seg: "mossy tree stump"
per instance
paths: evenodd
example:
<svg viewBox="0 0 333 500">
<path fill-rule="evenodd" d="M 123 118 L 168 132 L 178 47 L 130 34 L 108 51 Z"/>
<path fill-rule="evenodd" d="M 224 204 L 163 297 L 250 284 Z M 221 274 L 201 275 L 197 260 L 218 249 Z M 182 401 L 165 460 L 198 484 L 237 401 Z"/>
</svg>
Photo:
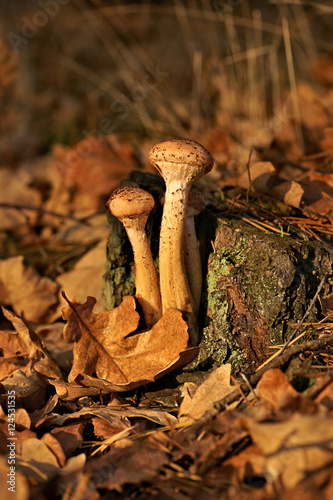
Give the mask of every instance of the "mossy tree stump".
<svg viewBox="0 0 333 500">
<path fill-rule="evenodd" d="M 209 206 L 195 220 L 203 263 L 204 283 L 202 298 L 201 317 L 202 336 L 199 356 L 192 366 L 206 369 L 230 362 L 234 372 L 242 371 L 246 373 L 253 371 L 274 352 L 268 346 L 282 344 L 293 330 L 293 325 L 301 320 L 317 290 L 323 276 L 328 276 L 320 295 L 326 295 L 333 291 L 333 283 L 329 277 L 332 272 L 333 257 L 318 241 L 305 241 L 301 235 L 281 235 L 271 232 L 265 232 L 239 219 L 219 216 L 213 206 Z M 104 280 L 105 307 L 110 310 L 120 304 L 123 295 L 135 295 L 133 254 L 124 229 L 117 219 L 109 215 L 110 233 L 107 249 L 107 268 Z M 159 176 L 135 171 L 121 185 L 134 185 L 147 190 L 154 196 L 155 206 L 148 219 L 146 230 L 155 263 L 158 271 L 158 245 L 162 208 L 160 201 L 164 193 L 164 182 Z M 316 302 L 306 322 L 315 322 L 321 319 L 320 305 Z"/>
<path fill-rule="evenodd" d="M 219 220 L 214 245 L 215 251 L 211 253 L 208 261 L 204 299 L 206 307 L 206 320 L 208 324 L 204 329 L 198 362 L 208 367 L 219 366 L 225 362 L 230 362 L 235 372 L 241 371 L 252 372 L 274 353 L 268 346 L 283 344 L 304 315 L 317 290 L 322 278 L 332 273 L 332 256 L 316 241 L 303 241 L 287 235 L 265 232 L 252 226 L 241 220 Z M 306 322 L 317 322 L 321 317 L 320 305 L 318 301 L 311 310 Z M 324 295 L 332 292 L 332 284 L 328 277 L 320 295 Z"/>
</svg>

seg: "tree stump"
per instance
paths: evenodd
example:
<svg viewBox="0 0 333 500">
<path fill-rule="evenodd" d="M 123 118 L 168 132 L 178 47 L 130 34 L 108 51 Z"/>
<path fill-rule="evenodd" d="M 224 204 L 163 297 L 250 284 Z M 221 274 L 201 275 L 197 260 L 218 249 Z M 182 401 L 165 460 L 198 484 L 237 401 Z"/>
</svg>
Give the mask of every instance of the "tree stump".
<svg viewBox="0 0 333 500">
<path fill-rule="evenodd" d="M 333 291 L 333 282 L 331 278 L 333 257 L 318 241 L 307 241 L 300 235 L 287 235 L 265 232 L 239 219 L 231 217 L 220 217 L 214 206 L 209 206 L 195 219 L 203 266 L 204 280 L 200 318 L 202 337 L 198 359 L 190 366 L 200 369 L 207 369 L 231 362 L 233 372 L 252 372 L 274 353 L 270 346 L 284 343 L 306 311 L 317 290 L 323 276 L 328 276 L 320 295 L 325 296 Z M 123 295 L 135 295 L 133 254 L 122 224 L 114 217 L 109 215 L 110 232 L 107 249 L 107 269 L 104 279 L 104 295 L 106 308 L 111 309 L 120 304 Z M 135 171 L 120 185 L 134 185 L 147 190 L 154 196 L 155 206 L 148 219 L 146 231 L 158 272 L 159 231 L 162 213 L 161 199 L 165 191 L 163 179 L 155 175 Z M 307 318 L 307 322 L 316 322 L 322 318 L 319 301 L 317 301 Z"/>
<path fill-rule="evenodd" d="M 242 220 L 219 220 L 214 245 L 214 251 L 209 256 L 203 300 L 206 306 L 206 320 L 208 324 L 203 331 L 200 354 L 197 363 L 207 367 L 218 366 L 226 362 L 231 363 L 234 372 L 252 372 L 275 352 L 268 346 L 283 344 L 304 315 L 317 290 L 322 278 L 332 273 L 332 255 L 328 252 L 316 241 L 302 241 L 291 236 L 265 232 L 243 221 Z M 307 317 L 307 322 L 317 322 L 322 316 L 318 300 Z M 322 297 L 332 291 L 332 282 L 328 277 L 321 293 Z"/>
</svg>

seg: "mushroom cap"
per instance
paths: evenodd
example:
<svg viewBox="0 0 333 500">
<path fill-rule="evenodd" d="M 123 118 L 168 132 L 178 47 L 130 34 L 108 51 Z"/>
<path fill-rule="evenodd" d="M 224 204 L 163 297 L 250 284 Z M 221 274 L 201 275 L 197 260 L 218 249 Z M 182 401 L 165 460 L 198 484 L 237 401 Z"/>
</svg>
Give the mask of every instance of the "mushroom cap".
<svg viewBox="0 0 333 500">
<path fill-rule="evenodd" d="M 201 145 L 193 140 L 185 139 L 174 139 L 160 142 L 153 146 L 149 153 L 149 159 L 152 165 L 156 167 L 163 177 L 166 182 L 178 178 L 184 182 L 189 183 L 193 183 L 211 170 L 213 166 L 214 160 L 208 151 Z"/>
<path fill-rule="evenodd" d="M 112 214 L 119 219 L 128 218 L 133 218 L 149 214 L 155 204 L 153 196 L 148 192 L 139 188 L 126 186 L 115 190 L 107 202 L 107 206 L 111 214 Z"/>
</svg>

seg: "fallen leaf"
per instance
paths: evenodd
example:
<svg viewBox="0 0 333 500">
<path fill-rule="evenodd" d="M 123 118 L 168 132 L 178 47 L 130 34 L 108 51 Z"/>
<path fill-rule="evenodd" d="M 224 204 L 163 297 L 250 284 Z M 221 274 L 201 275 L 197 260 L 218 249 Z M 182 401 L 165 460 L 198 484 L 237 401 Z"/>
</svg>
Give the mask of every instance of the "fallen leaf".
<svg viewBox="0 0 333 500">
<path fill-rule="evenodd" d="M 46 384 L 40 378 L 36 372 L 33 373 L 28 376 L 21 370 L 17 369 L 11 375 L 1 382 L 2 386 L 5 388 L 6 394 L 0 394 L 0 403 L 6 403 L 7 399 L 7 391 L 15 391 L 16 402 L 17 408 L 23 407 L 30 412 L 41 408 L 44 403 L 44 400 L 46 392 Z"/>
<path fill-rule="evenodd" d="M 10 471 L 7 457 L 0 456 L 0 496 L 2 500 L 13 500 L 15 498 L 19 500 L 28 500 L 30 496 L 29 491 L 29 485 L 27 480 L 24 475 L 19 472 L 15 469 L 15 473 L 14 477 L 13 484 L 10 483 L 11 479 L 9 475 Z"/>
<path fill-rule="evenodd" d="M 249 431 L 252 440 L 265 455 L 265 477 L 270 482 L 278 481 L 288 488 L 293 488 L 310 474 L 332 463 L 333 457 L 333 430 L 332 421 L 324 415 L 317 415 L 311 416 L 295 413 L 287 420 L 283 422 L 257 422 L 249 418 L 245 419 L 245 424 Z"/>
<path fill-rule="evenodd" d="M 21 353 L 26 353 L 30 360 L 34 369 L 40 373 L 50 378 L 61 379 L 63 378 L 61 371 L 57 363 L 51 354 L 47 349 L 37 334 L 31 329 L 27 325 L 20 317 L 8 310 L 2 308 L 4 316 L 10 321 L 11 321 L 18 335 L 18 339 L 21 349 Z"/>
<path fill-rule="evenodd" d="M 103 294 L 103 276 L 105 273 L 106 247 L 106 236 L 95 247 L 84 255 L 75 265 L 71 271 L 62 274 L 57 278 L 57 282 L 65 292 L 67 296 L 76 297 L 77 302 L 83 302 L 87 296 L 92 296 L 96 298 L 96 303 L 94 307 L 94 313 L 98 313 L 104 311 Z M 55 314 L 56 317 L 61 316 L 61 310 L 67 304 L 64 298 L 59 293 L 59 305 Z"/>
<path fill-rule="evenodd" d="M 257 386 L 259 399 L 267 401 L 272 405 L 274 409 L 278 409 L 287 405 L 291 400 L 299 397 L 299 393 L 292 387 L 286 375 L 280 369 L 271 369 L 264 373 Z"/>
<path fill-rule="evenodd" d="M 59 443 L 60 443 L 66 457 L 70 457 L 77 449 L 81 447 L 83 440 L 83 433 L 85 428 L 85 424 L 83 422 L 79 422 L 60 427 L 61 428 L 55 428 L 50 431 L 51 435 L 55 437 Z"/>
<path fill-rule="evenodd" d="M 74 360 L 72 369 L 69 375 L 69 381 L 74 381 L 82 374 L 92 375 L 96 372 L 97 377 L 115 384 L 115 390 L 122 390 L 133 388 L 133 384 L 144 384 L 155 379 L 157 375 L 171 369 L 174 364 L 179 363 L 181 353 L 186 350 L 188 341 L 187 324 L 182 318 L 181 312 L 175 309 L 169 309 L 155 325 L 149 330 L 130 335 L 138 327 L 139 316 L 135 309 L 135 301 L 133 297 L 125 296 L 121 305 L 113 310 L 96 314 L 92 312 L 95 302 L 94 298 L 88 297 L 86 304 L 78 304 L 76 300 L 72 301 L 68 307 L 63 309 L 63 316 L 67 323 L 64 329 L 64 338 L 69 341 L 75 341 L 74 348 Z"/>
<path fill-rule="evenodd" d="M 42 442 L 47 445 L 47 446 L 52 452 L 55 456 L 60 467 L 64 467 L 66 462 L 66 457 L 63 449 L 59 441 L 53 435 L 49 433 L 45 433 L 40 440 Z"/>
<path fill-rule="evenodd" d="M 97 208 L 102 200 L 106 197 L 118 186 L 120 181 L 128 175 L 133 168 L 133 163 L 128 161 L 128 155 L 127 151 L 124 159 L 121 155 L 122 151 L 115 152 L 106 138 L 99 137 L 91 135 L 87 137 L 71 148 L 64 148 L 55 150 L 55 159 L 52 166 L 59 176 L 62 182 L 65 187 L 75 191 L 72 203 L 74 209 L 82 211 L 86 209 L 93 210 Z"/>
<path fill-rule="evenodd" d="M 333 224 L 333 174 L 322 174 L 315 172 L 311 172 L 299 182 L 291 180 L 286 180 L 276 175 L 274 166 L 269 162 L 257 162 L 250 166 L 249 172 L 244 172 L 235 179 L 236 184 L 244 189 L 248 189 L 251 181 L 251 187 L 254 191 L 270 195 L 282 201 L 286 204 L 293 207 L 305 210 L 309 214 L 327 216 Z"/>
<path fill-rule="evenodd" d="M 66 373 L 69 373 L 73 362 L 73 344 L 66 342 L 63 337 L 63 331 L 64 325 L 61 321 L 50 324 L 35 325 L 34 330 L 44 344 L 48 351 L 61 369 Z"/>
<path fill-rule="evenodd" d="M 22 255 L 4 260 L 0 260 L 0 304 L 12 306 L 17 315 L 23 313 L 26 320 L 36 323 L 45 323 L 52 315 L 54 309 L 58 303 L 58 285 L 48 278 L 39 276 L 33 267 L 24 265 Z"/>
<path fill-rule="evenodd" d="M 54 244 L 86 245 L 90 245 L 104 238 L 108 234 L 109 226 L 105 214 L 97 214 L 90 218 L 88 223 L 72 221 L 72 220 L 67 221 L 60 226 L 53 238 Z"/>
<path fill-rule="evenodd" d="M 28 478 L 37 482 L 38 483 L 43 483 L 49 481 L 59 473 L 60 469 L 56 456 L 52 452 L 47 445 L 40 440 L 35 438 L 28 439 L 22 443 L 22 447 L 20 456 L 18 456 L 16 462 L 18 470 Z"/>
<path fill-rule="evenodd" d="M 199 419 L 208 410 L 212 408 L 213 404 L 221 399 L 234 390 L 234 388 L 230 384 L 231 364 L 226 364 L 212 371 L 205 381 L 199 386 L 192 397 L 189 393 L 186 399 L 185 397 L 180 407 L 179 412 L 179 420 L 190 418 Z M 188 399 L 192 400 L 189 403 Z"/>
<path fill-rule="evenodd" d="M 32 180 L 31 176 L 23 167 L 18 170 L 0 167 L 0 183 L 1 187 L 0 196 L 0 203 L 8 203 L 16 206 L 23 205 L 37 207 L 41 206 L 41 196 L 39 192 L 29 186 Z M 22 225 L 26 225 L 28 220 L 30 224 L 34 224 L 38 215 L 36 211 L 23 209 L 0 207 L 0 230 L 13 230 Z"/>
<path fill-rule="evenodd" d="M 251 181 L 251 185 L 254 190 L 258 192 L 265 192 L 268 188 L 268 183 L 271 177 L 271 176 L 275 174 L 275 168 L 272 163 L 267 161 L 268 162 L 257 162 L 251 165 L 249 172 L 247 170 L 237 177 L 237 185 L 244 189 L 248 189 Z"/>
<path fill-rule="evenodd" d="M 127 483 L 134 484 L 151 480 L 155 475 L 160 467 L 169 461 L 167 454 L 163 451 L 136 444 L 122 448 L 113 449 L 94 462 L 88 465 L 87 470 L 92 472 L 97 468 L 100 473 L 99 475 L 93 475 L 98 487 L 112 490 L 118 489 L 123 485 Z"/>
</svg>

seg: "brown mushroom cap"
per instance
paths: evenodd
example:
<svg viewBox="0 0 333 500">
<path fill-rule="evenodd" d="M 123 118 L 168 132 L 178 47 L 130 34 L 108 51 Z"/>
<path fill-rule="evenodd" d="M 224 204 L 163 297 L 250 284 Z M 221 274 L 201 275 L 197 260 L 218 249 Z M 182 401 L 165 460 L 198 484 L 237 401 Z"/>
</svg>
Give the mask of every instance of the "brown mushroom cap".
<svg viewBox="0 0 333 500">
<path fill-rule="evenodd" d="M 208 151 L 201 145 L 193 140 L 185 139 L 176 139 L 159 142 L 151 148 L 149 155 L 149 159 L 152 165 L 156 167 L 163 177 L 166 182 L 170 176 L 173 178 L 178 170 L 181 178 L 187 182 L 193 183 L 211 170 L 213 166 L 214 160 Z"/>
<path fill-rule="evenodd" d="M 142 189 L 126 186 L 115 190 L 107 202 L 107 206 L 112 214 L 119 219 L 134 217 L 150 213 L 155 204 L 153 196 L 148 192 Z"/>
</svg>

